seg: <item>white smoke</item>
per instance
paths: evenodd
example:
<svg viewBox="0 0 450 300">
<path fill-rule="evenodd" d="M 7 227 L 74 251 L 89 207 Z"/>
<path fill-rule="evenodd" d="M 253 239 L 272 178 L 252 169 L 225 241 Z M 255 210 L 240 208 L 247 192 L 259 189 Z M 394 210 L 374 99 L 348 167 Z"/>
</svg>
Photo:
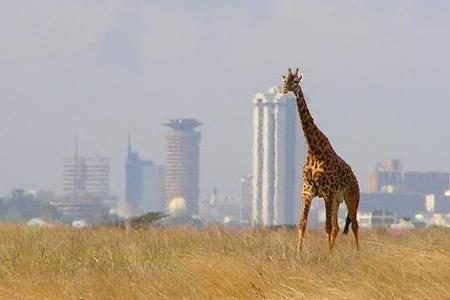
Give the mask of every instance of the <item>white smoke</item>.
<svg viewBox="0 0 450 300">
<path fill-rule="evenodd" d="M 112 212 L 117 214 L 120 217 L 124 218 L 128 218 L 132 216 L 131 211 L 131 207 L 127 200 L 120 200 L 117 205 L 117 206 Z"/>
<path fill-rule="evenodd" d="M 168 206 L 169 210 L 169 214 L 174 217 L 179 217 L 185 215 L 187 210 L 186 207 L 186 202 L 184 198 L 180 197 L 176 197 L 171 200 Z"/>
</svg>

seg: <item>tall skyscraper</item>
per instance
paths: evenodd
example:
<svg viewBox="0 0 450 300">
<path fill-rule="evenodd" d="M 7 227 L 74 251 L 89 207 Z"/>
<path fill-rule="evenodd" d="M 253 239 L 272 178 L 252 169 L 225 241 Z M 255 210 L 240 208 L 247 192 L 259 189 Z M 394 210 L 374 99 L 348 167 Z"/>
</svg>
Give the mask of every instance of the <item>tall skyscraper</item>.
<svg viewBox="0 0 450 300">
<path fill-rule="evenodd" d="M 170 128 L 166 135 L 165 191 L 166 205 L 175 199 L 182 198 L 186 205 L 186 213 L 190 215 L 198 214 L 199 190 L 199 145 L 201 134 L 194 129 L 202 124 L 194 119 L 174 119 L 165 124 Z"/>
<path fill-rule="evenodd" d="M 143 185 L 142 170 L 142 160 L 137 152 L 132 151 L 131 140 L 129 135 L 128 140 L 127 158 L 125 168 L 126 177 L 125 196 L 125 200 L 130 214 L 133 215 L 137 214 L 138 208 L 142 200 Z"/>
<path fill-rule="evenodd" d="M 299 190 L 301 178 L 300 173 L 301 160 L 304 156 L 304 145 L 299 125 L 295 97 L 291 94 L 284 95 L 279 92 L 279 87 L 273 87 L 265 93 L 257 93 L 253 99 L 253 180 L 252 207 L 252 223 L 267 226 L 285 224 L 293 224 L 297 222 L 299 203 Z"/>
<path fill-rule="evenodd" d="M 110 194 L 109 187 L 110 161 L 107 157 L 96 156 L 90 157 L 84 157 L 79 155 L 77 138 L 75 138 L 75 149 L 73 157 L 64 159 L 63 188 L 64 196 L 62 200 L 52 202 L 63 214 L 65 218 L 75 220 L 82 219 L 94 224 L 100 220 L 109 210 L 115 200 Z"/>
<path fill-rule="evenodd" d="M 125 169 L 126 173 L 126 185 L 125 198 L 130 214 L 135 215 L 142 214 L 151 211 L 156 212 L 164 210 L 164 167 L 153 163 L 154 162 L 142 160 L 137 151 L 132 151 L 131 141 L 129 136 L 128 143 L 128 151 L 126 165 Z"/>
<path fill-rule="evenodd" d="M 109 196 L 109 184 L 110 162 L 109 158 L 100 156 L 88 157 L 79 156 L 78 149 L 78 142 L 76 137 L 74 156 L 70 158 L 65 158 L 64 163 L 64 184 L 63 189 L 64 193 L 70 200 L 73 203 L 83 202 L 87 199 L 98 198 L 105 198 Z"/>
</svg>

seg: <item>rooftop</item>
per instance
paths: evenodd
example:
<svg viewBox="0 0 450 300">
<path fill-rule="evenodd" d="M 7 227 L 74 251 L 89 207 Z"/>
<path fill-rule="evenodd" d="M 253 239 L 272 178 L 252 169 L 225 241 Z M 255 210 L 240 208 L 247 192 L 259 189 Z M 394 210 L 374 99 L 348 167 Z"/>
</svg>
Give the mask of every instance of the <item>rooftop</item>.
<svg viewBox="0 0 450 300">
<path fill-rule="evenodd" d="M 197 127 L 203 124 L 201 123 L 195 119 L 187 118 L 185 119 L 172 119 L 168 121 L 169 122 L 162 124 L 176 130 L 192 130 Z"/>
</svg>

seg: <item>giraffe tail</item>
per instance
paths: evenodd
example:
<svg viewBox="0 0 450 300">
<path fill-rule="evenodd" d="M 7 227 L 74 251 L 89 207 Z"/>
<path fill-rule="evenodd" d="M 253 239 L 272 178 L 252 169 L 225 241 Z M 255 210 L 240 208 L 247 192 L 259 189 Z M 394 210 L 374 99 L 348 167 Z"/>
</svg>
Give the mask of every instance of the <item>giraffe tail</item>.
<svg viewBox="0 0 450 300">
<path fill-rule="evenodd" d="M 355 178 L 355 181 L 347 196 L 346 202 L 348 211 L 344 228 L 343 233 L 344 234 L 348 234 L 349 229 L 350 225 L 352 222 L 352 218 L 353 216 L 356 220 L 357 211 L 359 203 L 360 192 L 359 191 L 359 186 L 357 181 Z"/>
<path fill-rule="evenodd" d="M 347 213 L 346 221 L 345 224 L 343 232 L 343 234 L 348 234 L 349 228 L 351 221 L 351 219 L 349 213 Z"/>
</svg>

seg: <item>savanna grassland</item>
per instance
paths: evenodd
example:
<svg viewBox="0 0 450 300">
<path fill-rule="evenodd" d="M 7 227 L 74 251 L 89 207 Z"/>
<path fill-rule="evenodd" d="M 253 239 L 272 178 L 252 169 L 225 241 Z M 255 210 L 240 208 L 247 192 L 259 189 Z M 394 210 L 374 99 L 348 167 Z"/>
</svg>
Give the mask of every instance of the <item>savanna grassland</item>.
<svg viewBox="0 0 450 300">
<path fill-rule="evenodd" d="M 78 230 L 65 228 L 30 228 L 3 224 L 0 228 L 0 299 L 254 299 L 303 299 L 450 299 L 450 230 L 430 229 L 406 233 L 395 238 L 382 232 L 361 232 L 361 252 L 355 251 L 352 236 L 339 236 L 335 250 L 330 256 L 326 249 L 325 232 L 309 232 L 304 253 L 298 257 L 295 253 L 295 231 L 277 230 L 254 230 L 238 231 L 215 229 L 200 230 L 178 229 L 124 230 L 117 228 L 102 228 Z"/>
</svg>

